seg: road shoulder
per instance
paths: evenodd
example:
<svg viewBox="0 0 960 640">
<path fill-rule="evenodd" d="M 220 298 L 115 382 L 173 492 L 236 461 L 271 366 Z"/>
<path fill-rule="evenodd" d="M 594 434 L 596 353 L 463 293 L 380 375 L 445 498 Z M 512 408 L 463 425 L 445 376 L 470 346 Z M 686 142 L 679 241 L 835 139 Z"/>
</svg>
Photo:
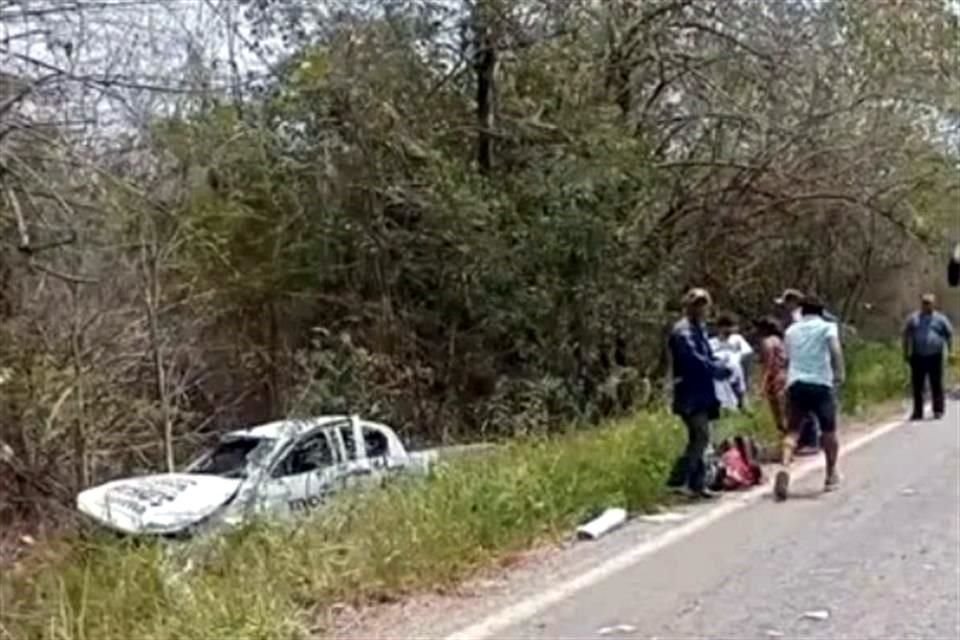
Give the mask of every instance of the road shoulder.
<svg viewBox="0 0 960 640">
<path fill-rule="evenodd" d="M 356 608 L 345 605 L 335 608 L 320 625 L 323 629 L 332 629 L 334 638 L 375 638 L 379 637 L 436 638 L 445 636 L 557 584 L 564 583 L 624 554 L 630 548 L 646 544 L 657 544 L 659 539 L 707 515 L 719 505 L 685 505 L 669 507 L 670 520 L 657 522 L 642 517 L 633 519 L 627 525 L 597 541 L 586 543 L 574 541 L 573 532 L 563 540 L 547 542 L 529 551 L 504 556 L 497 565 L 479 573 L 473 578 L 459 585 L 413 596 L 397 602 Z M 842 438 L 846 441 L 858 440 L 875 430 L 903 418 L 905 409 L 902 400 L 874 407 L 863 416 L 847 421 L 842 427 Z M 724 497 L 719 506 L 727 507 L 730 502 L 743 499 L 743 494 L 731 494 Z"/>
</svg>

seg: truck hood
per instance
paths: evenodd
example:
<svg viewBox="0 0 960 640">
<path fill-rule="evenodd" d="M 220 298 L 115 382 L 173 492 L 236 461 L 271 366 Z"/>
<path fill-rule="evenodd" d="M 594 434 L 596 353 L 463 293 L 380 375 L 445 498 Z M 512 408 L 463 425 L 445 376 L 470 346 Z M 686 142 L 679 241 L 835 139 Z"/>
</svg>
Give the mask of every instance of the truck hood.
<svg viewBox="0 0 960 640">
<path fill-rule="evenodd" d="M 169 534 L 181 531 L 213 514 L 236 494 L 241 481 L 212 475 L 182 474 L 160 474 L 113 481 L 82 491 L 77 497 L 77 509 L 107 527 L 127 534 Z"/>
</svg>

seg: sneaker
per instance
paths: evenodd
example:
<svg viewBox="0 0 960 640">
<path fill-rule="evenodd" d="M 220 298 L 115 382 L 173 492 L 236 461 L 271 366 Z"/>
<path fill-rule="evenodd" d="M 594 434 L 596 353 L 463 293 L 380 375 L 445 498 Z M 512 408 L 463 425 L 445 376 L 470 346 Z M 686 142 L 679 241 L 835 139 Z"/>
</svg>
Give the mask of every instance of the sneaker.
<svg viewBox="0 0 960 640">
<path fill-rule="evenodd" d="M 912 414 L 910 418 L 911 421 L 919 421 L 923 420 L 923 415 L 921 414 Z"/>
<path fill-rule="evenodd" d="M 938 413 L 934 413 L 933 418 L 935 420 L 940 420 L 943 418 L 944 414 L 943 412 L 936 412 Z"/>
<path fill-rule="evenodd" d="M 828 476 L 825 481 L 824 490 L 826 492 L 834 492 L 840 488 L 841 476 L 835 472 Z"/>
<path fill-rule="evenodd" d="M 774 496 L 777 501 L 782 501 L 787 500 L 790 481 L 790 476 L 789 472 L 785 470 L 781 470 L 776 475 L 774 481 Z"/>
<path fill-rule="evenodd" d="M 668 491 L 672 494 L 680 497 L 687 498 L 691 498 L 694 496 L 694 492 L 685 485 L 668 485 Z"/>
<path fill-rule="evenodd" d="M 701 489 L 703 490 L 693 492 L 694 497 L 703 500 L 713 500 L 719 498 L 720 494 L 716 492 L 706 489 Z"/>
</svg>

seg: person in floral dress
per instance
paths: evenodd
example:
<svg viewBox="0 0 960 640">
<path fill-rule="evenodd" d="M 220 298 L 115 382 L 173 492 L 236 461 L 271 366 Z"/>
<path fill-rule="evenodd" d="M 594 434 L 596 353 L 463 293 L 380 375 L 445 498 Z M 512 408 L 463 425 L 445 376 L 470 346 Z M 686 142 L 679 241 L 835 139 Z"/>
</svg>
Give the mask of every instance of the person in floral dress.
<svg viewBox="0 0 960 640">
<path fill-rule="evenodd" d="M 770 317 L 762 320 L 757 323 L 758 332 L 761 339 L 760 348 L 760 357 L 763 370 L 762 381 L 762 392 L 769 404 L 772 416 L 779 431 L 786 432 L 787 428 L 786 396 L 787 370 L 787 357 L 783 339 L 783 332 L 779 321 L 774 318 Z"/>
</svg>

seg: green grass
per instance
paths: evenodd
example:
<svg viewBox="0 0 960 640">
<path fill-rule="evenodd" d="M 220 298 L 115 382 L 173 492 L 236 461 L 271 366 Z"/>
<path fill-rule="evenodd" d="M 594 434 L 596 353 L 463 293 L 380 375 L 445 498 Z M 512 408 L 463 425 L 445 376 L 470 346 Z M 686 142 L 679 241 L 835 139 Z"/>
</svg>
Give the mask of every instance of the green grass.
<svg viewBox="0 0 960 640">
<path fill-rule="evenodd" d="M 477 570 L 503 560 L 534 545 L 569 533 L 574 525 L 609 505 L 623 505 L 633 511 L 651 510 L 663 502 L 662 486 L 670 465 L 683 443 L 682 429 L 668 413 L 649 411 L 598 429 L 576 430 L 557 438 L 516 442 L 482 459 L 464 460 L 425 479 L 412 479 L 366 495 L 347 497 L 319 516 L 296 527 L 254 525 L 221 538 L 197 556 L 200 560 L 188 577 L 176 583 L 168 578 L 171 565 L 162 545 L 125 543 L 103 539 L 53 542 L 0 577 L 0 638 L 63 640 L 297 639 L 314 635 L 335 604 L 391 600 L 416 591 L 453 585 Z M 852 411 L 900 395 L 906 382 L 896 350 L 889 346 L 861 345 L 850 350 L 849 381 L 844 394 L 844 407 Z M 725 417 L 717 426 L 717 437 L 747 432 L 767 441 L 776 436 L 761 401 L 753 415 Z"/>
</svg>

